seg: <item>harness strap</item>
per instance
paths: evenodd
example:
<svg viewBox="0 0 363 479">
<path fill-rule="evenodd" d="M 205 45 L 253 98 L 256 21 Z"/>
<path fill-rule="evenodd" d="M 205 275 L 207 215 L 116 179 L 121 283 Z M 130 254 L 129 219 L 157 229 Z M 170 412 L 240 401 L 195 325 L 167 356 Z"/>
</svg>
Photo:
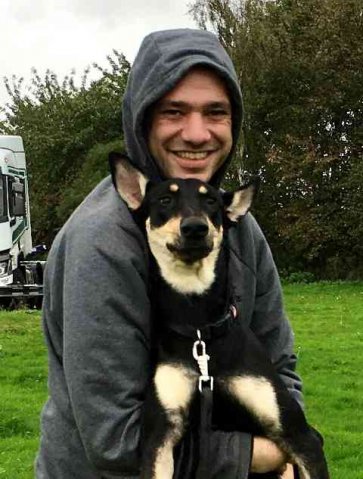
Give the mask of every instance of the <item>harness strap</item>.
<svg viewBox="0 0 363 479">
<path fill-rule="evenodd" d="M 208 479 L 210 476 L 210 463 L 211 459 L 210 448 L 210 440 L 212 419 L 213 403 L 213 392 L 210 387 L 206 386 L 202 388 L 200 395 L 200 415 L 199 438 L 199 461 L 195 479 Z"/>
<path fill-rule="evenodd" d="M 186 324 L 168 324 L 164 326 L 168 329 L 182 336 L 194 339 L 196 334 L 196 330 L 198 329 L 201 331 L 203 339 L 209 340 L 220 337 L 228 333 L 232 327 L 237 316 L 237 311 L 234 305 L 231 305 L 227 311 L 221 319 L 215 322 L 197 328 L 193 326 Z"/>
</svg>

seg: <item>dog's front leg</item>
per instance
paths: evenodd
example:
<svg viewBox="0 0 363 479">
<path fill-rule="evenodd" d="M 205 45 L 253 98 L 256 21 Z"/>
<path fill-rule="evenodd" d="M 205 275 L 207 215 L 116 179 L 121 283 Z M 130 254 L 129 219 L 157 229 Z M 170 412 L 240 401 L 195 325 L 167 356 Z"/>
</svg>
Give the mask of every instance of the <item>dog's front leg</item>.
<svg viewBox="0 0 363 479">
<path fill-rule="evenodd" d="M 279 436 L 281 428 L 280 407 L 278 403 L 276 392 L 272 383 L 267 377 L 244 374 L 224 378 L 221 382 L 226 390 L 252 415 L 268 434 L 269 437 Z"/>
<path fill-rule="evenodd" d="M 300 479 L 330 479 L 321 443 L 317 436 L 308 425 L 301 409 L 290 396 L 287 390 L 277 390 L 268 377 L 249 375 L 244 375 L 225 378 L 220 382 L 228 393 L 234 397 L 257 421 L 267 437 L 276 442 L 288 456 L 291 461 L 297 465 Z"/>
<path fill-rule="evenodd" d="M 180 364 L 164 364 L 158 365 L 154 378 L 154 384 L 157 407 L 162 408 L 158 415 L 163 420 L 152 423 L 150 420 L 149 427 L 153 427 L 153 432 L 149 435 L 148 446 L 149 454 L 148 463 L 149 461 L 148 472 L 142 476 L 149 479 L 172 479 L 174 470 L 173 451 L 174 446 L 178 443 L 183 434 L 191 400 L 196 388 L 197 374 L 193 371 Z"/>
</svg>

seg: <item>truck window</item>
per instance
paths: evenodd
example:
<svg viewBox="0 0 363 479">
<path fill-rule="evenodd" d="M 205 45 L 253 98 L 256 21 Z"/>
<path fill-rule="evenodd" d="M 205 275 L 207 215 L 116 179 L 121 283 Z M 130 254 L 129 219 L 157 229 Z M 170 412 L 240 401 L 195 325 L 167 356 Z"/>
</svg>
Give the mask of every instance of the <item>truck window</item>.
<svg viewBox="0 0 363 479">
<path fill-rule="evenodd" d="M 6 201 L 5 176 L 4 178 L 4 176 L 0 174 L 0 222 L 5 221 L 7 220 Z"/>
<path fill-rule="evenodd" d="M 26 212 L 25 207 L 25 189 L 24 180 L 19 180 L 17 181 L 13 181 L 11 185 L 12 207 L 12 212 L 14 216 L 25 216 Z"/>
</svg>

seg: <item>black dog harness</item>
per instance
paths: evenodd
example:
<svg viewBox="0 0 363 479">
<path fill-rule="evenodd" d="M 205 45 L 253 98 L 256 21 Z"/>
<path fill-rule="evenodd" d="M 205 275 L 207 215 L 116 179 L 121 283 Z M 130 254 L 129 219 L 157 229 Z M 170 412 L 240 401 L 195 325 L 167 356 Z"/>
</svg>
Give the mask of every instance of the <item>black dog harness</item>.
<svg viewBox="0 0 363 479">
<path fill-rule="evenodd" d="M 182 336 L 192 339 L 198 338 L 197 331 L 200 331 L 203 340 L 211 340 L 222 336 L 228 333 L 237 317 L 237 309 L 232 303 L 228 308 L 226 312 L 221 319 L 216 322 L 210 323 L 201 327 L 197 328 L 187 324 L 171 324 L 165 325 L 162 327 L 169 329 L 174 332 Z"/>
</svg>

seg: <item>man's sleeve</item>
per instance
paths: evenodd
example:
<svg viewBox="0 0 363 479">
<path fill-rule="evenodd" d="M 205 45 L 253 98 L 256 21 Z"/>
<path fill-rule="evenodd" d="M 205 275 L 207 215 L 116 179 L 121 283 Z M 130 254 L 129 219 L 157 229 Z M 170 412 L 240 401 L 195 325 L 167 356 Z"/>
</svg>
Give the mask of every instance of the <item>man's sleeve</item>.
<svg viewBox="0 0 363 479">
<path fill-rule="evenodd" d="M 284 310 L 281 285 L 276 266 L 273 259 L 271 251 L 263 234 L 253 217 L 251 216 L 254 235 L 256 258 L 256 291 L 255 306 L 251 323 L 251 328 L 265 347 L 271 359 L 284 382 L 292 395 L 303 408 L 302 381 L 295 371 L 297 359 L 293 349 L 294 347 L 294 337 L 292 329 Z"/>
<path fill-rule="evenodd" d="M 138 453 L 141 409 L 149 375 L 149 303 L 146 284 L 146 260 L 139 240 L 121 228 L 114 231 L 103 232 L 101 228 L 89 226 L 78 228 L 65 243 L 63 301 L 64 332 L 63 366 L 73 412 L 84 448 L 91 464 L 106 477 L 133 477 L 138 474 L 139 460 Z"/>
</svg>

